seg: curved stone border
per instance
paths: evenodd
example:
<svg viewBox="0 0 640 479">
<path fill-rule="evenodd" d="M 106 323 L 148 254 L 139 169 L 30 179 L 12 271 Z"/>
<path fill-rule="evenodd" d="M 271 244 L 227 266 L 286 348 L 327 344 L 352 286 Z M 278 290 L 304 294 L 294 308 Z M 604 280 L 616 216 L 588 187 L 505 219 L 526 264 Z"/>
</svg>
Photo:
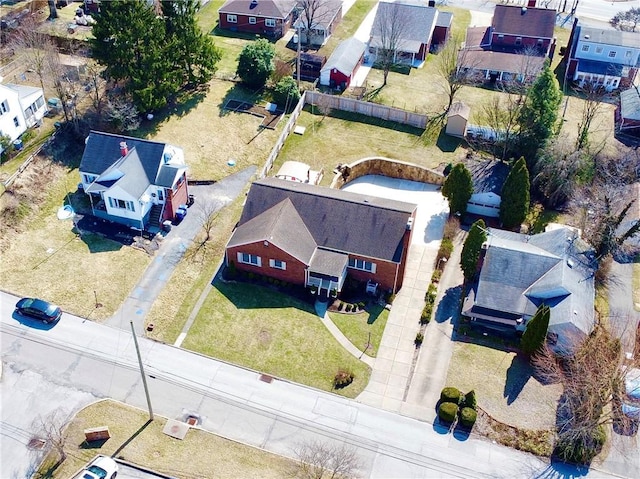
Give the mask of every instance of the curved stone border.
<svg viewBox="0 0 640 479">
<path fill-rule="evenodd" d="M 433 184 L 442 185 L 445 179 L 444 175 L 433 170 L 410 163 L 395 160 L 383 157 L 368 157 L 347 165 L 343 165 L 343 170 L 335 174 L 330 187 L 338 189 L 359 177 L 367 175 L 379 175 L 394 178 Z M 344 171 L 345 167 L 349 169 L 346 175 Z"/>
</svg>

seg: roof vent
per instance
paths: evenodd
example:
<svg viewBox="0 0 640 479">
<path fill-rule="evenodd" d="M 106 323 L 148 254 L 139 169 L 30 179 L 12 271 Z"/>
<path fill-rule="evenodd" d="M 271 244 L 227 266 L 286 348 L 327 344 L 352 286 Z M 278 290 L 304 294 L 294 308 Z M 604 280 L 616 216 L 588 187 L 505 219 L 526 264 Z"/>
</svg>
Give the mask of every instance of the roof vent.
<svg viewBox="0 0 640 479">
<path fill-rule="evenodd" d="M 527 11 L 527 7 L 522 7 L 521 10 L 521 15 L 525 15 Z"/>
<path fill-rule="evenodd" d="M 584 36 L 584 40 L 585 38 L 586 40 L 590 39 L 590 35 L 589 34 L 585 34 Z"/>
</svg>

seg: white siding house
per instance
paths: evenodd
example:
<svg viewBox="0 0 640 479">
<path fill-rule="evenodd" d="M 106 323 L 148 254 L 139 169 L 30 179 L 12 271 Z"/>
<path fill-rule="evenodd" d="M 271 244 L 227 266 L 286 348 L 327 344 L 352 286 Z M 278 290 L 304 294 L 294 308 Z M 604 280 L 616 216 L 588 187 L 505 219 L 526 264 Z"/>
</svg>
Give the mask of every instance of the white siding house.
<svg viewBox="0 0 640 479">
<path fill-rule="evenodd" d="M 42 120 L 47 110 L 42 89 L 28 86 L 9 84 L 0 84 L 0 134 L 9 136 L 13 141 L 19 138 L 27 129 L 36 125 Z"/>
</svg>

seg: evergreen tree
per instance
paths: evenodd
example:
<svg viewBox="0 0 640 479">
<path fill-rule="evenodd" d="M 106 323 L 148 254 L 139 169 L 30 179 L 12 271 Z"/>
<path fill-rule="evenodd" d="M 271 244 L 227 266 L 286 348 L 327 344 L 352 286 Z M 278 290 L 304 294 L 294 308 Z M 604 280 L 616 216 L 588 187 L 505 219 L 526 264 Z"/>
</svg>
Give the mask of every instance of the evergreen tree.
<svg viewBox="0 0 640 479">
<path fill-rule="evenodd" d="M 541 73 L 528 90 L 525 102 L 521 110 L 518 123 L 520 127 L 521 148 L 527 158 L 533 158 L 538 148 L 544 145 L 545 141 L 555 133 L 558 111 L 562 97 L 558 82 L 550 68 L 548 61 Z"/>
<path fill-rule="evenodd" d="M 458 213 L 462 216 L 466 211 L 467 204 L 473 192 L 473 184 L 471 174 L 464 164 L 459 163 L 454 166 L 443 184 L 442 191 L 443 196 L 447 198 L 449 202 L 450 214 Z"/>
<path fill-rule="evenodd" d="M 282 108 L 290 111 L 298 102 L 301 96 L 299 89 L 295 80 L 290 75 L 281 79 L 276 85 L 273 92 L 273 101 Z"/>
<path fill-rule="evenodd" d="M 263 87 L 273 71 L 275 67 L 274 61 L 275 53 L 275 47 L 265 39 L 260 39 L 245 46 L 240 54 L 238 61 L 237 74 L 248 86 L 256 88 Z"/>
<path fill-rule="evenodd" d="M 164 17 L 166 32 L 166 40 L 168 52 L 171 56 L 173 65 L 178 69 L 181 83 L 193 86 L 206 83 L 212 78 L 216 70 L 216 66 L 221 57 L 221 52 L 214 44 L 210 36 L 204 34 L 197 23 L 196 17 L 200 4 L 199 0 L 193 0 L 171 1 L 163 0 L 161 6 Z"/>
<path fill-rule="evenodd" d="M 521 339 L 521 348 L 524 353 L 528 355 L 532 355 L 541 348 L 546 338 L 550 317 L 550 308 L 542 303 L 538 308 L 535 314 L 529 321 Z"/>
<path fill-rule="evenodd" d="M 506 179 L 501 192 L 500 219 L 503 225 L 507 229 L 511 229 L 519 226 L 525 219 L 529 209 L 530 197 L 530 185 L 529 174 L 524 157 L 521 157 L 512 167 Z"/>
<path fill-rule="evenodd" d="M 486 226 L 483 220 L 479 218 L 470 228 L 469 233 L 464 243 L 461 255 L 460 264 L 464 275 L 465 281 L 469 281 L 473 279 L 476 273 L 478 262 L 483 244 L 487 239 L 486 231 L 485 230 Z"/>
</svg>

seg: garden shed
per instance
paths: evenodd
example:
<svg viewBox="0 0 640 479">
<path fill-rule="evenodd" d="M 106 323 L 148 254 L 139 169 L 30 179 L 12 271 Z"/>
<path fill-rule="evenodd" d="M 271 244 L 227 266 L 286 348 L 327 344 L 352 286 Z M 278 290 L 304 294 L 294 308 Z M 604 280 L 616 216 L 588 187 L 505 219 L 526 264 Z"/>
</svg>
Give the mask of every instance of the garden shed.
<svg viewBox="0 0 640 479">
<path fill-rule="evenodd" d="M 465 138 L 467 131 L 467 126 L 470 114 L 470 107 L 462 102 L 456 102 L 452 104 L 447 115 L 447 123 L 445 132 L 449 135 L 461 138 Z"/>
<path fill-rule="evenodd" d="M 364 43 L 354 37 L 352 37 L 342 42 L 341 42 L 331 55 L 322 69 L 320 75 L 320 84 L 325 86 L 338 87 L 344 89 L 348 87 L 358 69 L 363 61 L 366 47 Z"/>
</svg>

